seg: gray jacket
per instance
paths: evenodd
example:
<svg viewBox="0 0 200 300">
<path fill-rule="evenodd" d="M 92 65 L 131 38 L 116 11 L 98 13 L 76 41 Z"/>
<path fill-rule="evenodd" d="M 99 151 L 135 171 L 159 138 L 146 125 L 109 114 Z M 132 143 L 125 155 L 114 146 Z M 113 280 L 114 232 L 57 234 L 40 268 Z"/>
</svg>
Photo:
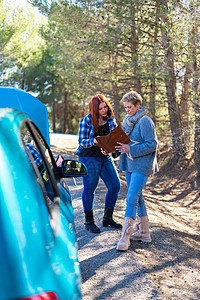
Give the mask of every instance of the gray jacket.
<svg viewBox="0 0 200 300">
<path fill-rule="evenodd" d="M 132 131 L 129 136 L 131 140 L 130 144 L 130 153 L 121 153 L 119 163 L 117 169 L 123 171 L 129 172 L 140 173 L 148 176 L 158 170 L 156 154 L 158 143 L 154 124 L 152 120 L 147 116 L 143 116 L 134 126 Z"/>
</svg>

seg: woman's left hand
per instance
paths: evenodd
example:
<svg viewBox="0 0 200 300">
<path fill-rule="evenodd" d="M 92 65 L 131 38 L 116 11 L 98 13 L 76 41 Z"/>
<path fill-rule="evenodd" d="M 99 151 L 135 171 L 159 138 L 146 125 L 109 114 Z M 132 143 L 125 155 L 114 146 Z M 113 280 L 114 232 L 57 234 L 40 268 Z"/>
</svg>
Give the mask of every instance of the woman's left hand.
<svg viewBox="0 0 200 300">
<path fill-rule="evenodd" d="M 115 146 L 115 149 L 122 153 L 125 153 L 130 152 L 130 146 L 128 144 L 124 144 L 119 142 L 116 142 L 120 145 L 119 146 Z"/>
<path fill-rule="evenodd" d="M 97 146 L 98 146 L 98 143 L 96 139 L 94 139 L 94 145 Z"/>
</svg>

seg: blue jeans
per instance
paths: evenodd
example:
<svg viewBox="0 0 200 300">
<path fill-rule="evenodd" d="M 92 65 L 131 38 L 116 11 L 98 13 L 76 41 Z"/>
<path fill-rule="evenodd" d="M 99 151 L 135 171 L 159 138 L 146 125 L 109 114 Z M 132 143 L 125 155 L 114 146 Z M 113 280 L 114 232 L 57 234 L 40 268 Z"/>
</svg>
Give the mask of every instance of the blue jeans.
<svg viewBox="0 0 200 300">
<path fill-rule="evenodd" d="M 114 209 L 115 204 L 117 200 L 118 195 L 120 188 L 120 179 L 113 161 L 112 157 L 108 156 L 103 157 L 79 157 L 79 161 L 84 163 L 86 166 L 89 174 L 85 177 L 83 177 L 83 184 L 84 186 L 82 195 L 82 199 L 84 211 L 89 211 L 93 210 L 93 203 L 95 191 L 100 177 L 105 184 L 108 190 L 107 191 L 105 199 L 105 207 L 107 208 Z"/>
<path fill-rule="evenodd" d="M 125 217 L 130 217 L 134 219 L 135 221 L 136 217 L 136 214 L 141 217 L 143 216 L 147 216 L 147 212 L 145 203 L 143 198 L 142 191 L 147 181 L 148 178 L 149 177 L 139 173 L 134 173 L 126 172 L 126 178 L 128 190 L 127 195 L 126 204 L 126 208 Z"/>
</svg>

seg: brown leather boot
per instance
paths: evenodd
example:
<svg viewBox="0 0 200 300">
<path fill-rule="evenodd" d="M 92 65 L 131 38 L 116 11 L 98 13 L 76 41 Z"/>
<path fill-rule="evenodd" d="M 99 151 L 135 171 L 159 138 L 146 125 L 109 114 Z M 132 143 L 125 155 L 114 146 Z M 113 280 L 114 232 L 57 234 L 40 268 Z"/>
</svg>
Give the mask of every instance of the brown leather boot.
<svg viewBox="0 0 200 300">
<path fill-rule="evenodd" d="M 121 237 L 117 245 L 116 249 L 119 251 L 124 251 L 128 250 L 128 249 L 130 245 L 130 238 L 131 234 L 133 234 L 135 230 L 133 226 L 135 221 L 131 218 L 129 217 L 125 217 L 124 220 L 124 224 L 123 224 Z"/>
<path fill-rule="evenodd" d="M 149 243 L 151 242 L 151 238 L 149 230 L 149 225 L 148 216 L 142 216 L 144 217 L 140 217 L 140 223 L 138 225 L 139 229 L 132 235 L 131 235 L 130 239 L 133 240 L 139 240 L 143 242 L 147 242 Z"/>
</svg>

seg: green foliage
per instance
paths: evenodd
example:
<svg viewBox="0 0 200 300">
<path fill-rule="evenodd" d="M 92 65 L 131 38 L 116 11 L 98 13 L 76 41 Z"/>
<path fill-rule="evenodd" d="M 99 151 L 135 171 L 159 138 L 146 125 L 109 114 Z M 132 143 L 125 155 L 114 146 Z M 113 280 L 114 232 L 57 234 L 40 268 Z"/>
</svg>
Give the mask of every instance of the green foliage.
<svg viewBox="0 0 200 300">
<path fill-rule="evenodd" d="M 196 24 L 197 61 L 199 61 L 199 5 L 198 1 L 165 1 L 113 0 L 107 1 L 83 0 L 69 1 L 28 0 L 33 6 L 27 5 L 21 8 L 7 9 L 5 0 L 0 3 L 1 28 L 0 32 L 1 44 L 0 48 L 1 60 L 1 85 L 15 85 L 35 93 L 39 99 L 46 103 L 52 112 L 55 105 L 56 126 L 61 128 L 65 120 L 71 120 L 72 127 L 65 129 L 77 134 L 79 118 L 87 111 L 85 103 L 95 93 L 100 92 L 105 94 L 112 103 L 118 122 L 122 120 L 124 113 L 120 103 L 120 99 L 124 93 L 132 89 L 140 89 L 144 99 L 144 104 L 149 114 L 156 123 L 158 135 L 169 137 L 170 131 L 170 125 L 166 86 L 170 80 L 169 71 L 174 71 L 175 76 L 174 81 L 176 88 L 176 101 L 180 105 L 184 86 L 186 66 L 192 67 L 193 55 L 191 50 L 192 28 Z M 173 49 L 174 57 L 174 70 L 168 70 L 164 60 L 167 49 L 162 42 L 163 29 L 166 29 L 169 46 Z M 190 77 L 188 96 L 189 115 L 192 115 L 192 86 Z M 67 93 L 67 110 L 61 114 L 58 110 L 63 110 L 64 97 Z M 191 123 L 195 122 L 193 116 Z M 37 7 L 39 11 L 32 7 Z"/>
<path fill-rule="evenodd" d="M 2 3 L 1 15 L 2 23 L 3 30 L 1 30 L 2 39 L 4 42 L 1 48 L 1 55 L 4 65 L 4 76 L 2 84 L 7 84 L 12 83 L 16 80 L 20 87 L 22 79 L 27 68 L 35 67 L 39 63 L 41 59 L 42 49 L 45 46 L 44 41 L 39 33 L 40 26 L 46 22 L 46 18 L 40 14 L 28 4 L 24 7 L 13 7 L 8 5 L 6 1 Z"/>
</svg>

